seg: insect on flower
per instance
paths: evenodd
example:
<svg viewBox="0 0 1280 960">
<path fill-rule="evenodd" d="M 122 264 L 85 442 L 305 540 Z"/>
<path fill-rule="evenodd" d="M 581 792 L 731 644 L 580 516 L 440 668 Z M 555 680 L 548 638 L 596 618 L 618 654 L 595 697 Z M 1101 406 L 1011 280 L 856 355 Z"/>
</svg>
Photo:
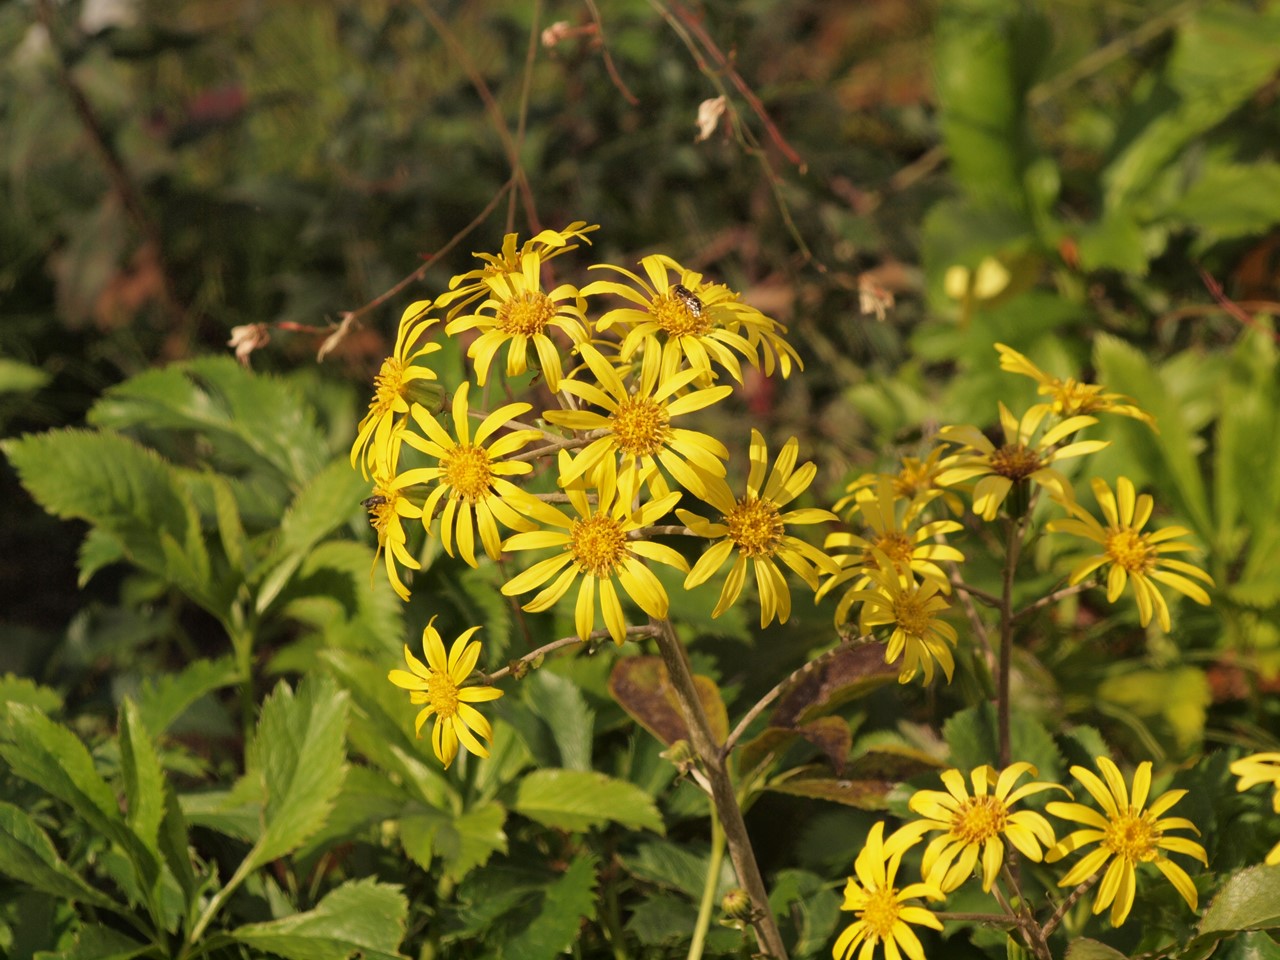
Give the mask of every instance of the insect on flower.
<svg viewBox="0 0 1280 960">
<path fill-rule="evenodd" d="M 671 294 L 683 304 L 695 320 L 702 318 L 705 306 L 698 296 L 682 284 L 676 283 L 670 289 Z"/>
<path fill-rule="evenodd" d="M 377 507 L 385 505 L 388 501 L 386 497 L 381 495 L 373 495 L 361 501 L 361 506 L 368 510 L 372 510 Z"/>
</svg>

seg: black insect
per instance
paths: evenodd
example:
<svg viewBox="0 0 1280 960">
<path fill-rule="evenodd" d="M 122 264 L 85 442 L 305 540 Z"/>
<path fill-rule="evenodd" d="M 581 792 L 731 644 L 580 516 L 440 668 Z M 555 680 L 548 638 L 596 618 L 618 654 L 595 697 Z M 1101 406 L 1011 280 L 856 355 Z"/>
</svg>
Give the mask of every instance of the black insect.
<svg viewBox="0 0 1280 960">
<path fill-rule="evenodd" d="M 694 319 L 702 319 L 705 310 L 705 306 L 699 297 L 682 284 L 676 284 L 671 287 L 671 295 L 682 303 Z"/>
<path fill-rule="evenodd" d="M 375 495 L 367 498 L 360 503 L 366 510 L 372 510 L 380 506 L 386 505 L 388 501 L 386 497 L 381 495 Z"/>
</svg>

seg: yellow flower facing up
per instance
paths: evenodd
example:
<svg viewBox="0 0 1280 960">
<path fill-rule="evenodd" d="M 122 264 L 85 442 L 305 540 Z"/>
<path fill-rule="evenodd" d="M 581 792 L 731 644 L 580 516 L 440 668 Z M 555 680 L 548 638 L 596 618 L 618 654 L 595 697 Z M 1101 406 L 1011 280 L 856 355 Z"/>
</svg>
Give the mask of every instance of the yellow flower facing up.
<svg viewBox="0 0 1280 960">
<path fill-rule="evenodd" d="M 1005 442 L 997 447 L 978 428 L 969 425 L 944 427 L 938 434 L 939 439 L 958 445 L 960 451 L 945 460 L 936 481 L 946 487 L 979 478 L 973 490 L 973 511 L 985 520 L 994 520 L 1000 507 L 1016 484 L 1032 480 L 1059 496 L 1069 496 L 1069 486 L 1065 478 L 1051 466 L 1054 462 L 1095 452 L 1109 446 L 1109 441 L 1087 440 L 1058 446 L 1066 438 L 1097 421 L 1095 417 L 1077 416 L 1060 422 L 1033 440 L 1048 412 L 1044 406 L 1030 410 L 1019 421 L 1002 403 L 998 406 Z"/>
<path fill-rule="evenodd" d="M 707 434 L 671 426 L 672 419 L 714 404 L 733 392 L 729 385 L 681 393 L 698 375 L 690 369 L 668 377 L 660 377 L 660 357 L 656 351 L 645 351 L 636 389 L 630 391 L 616 371 L 596 349 L 584 343 L 579 351 L 600 386 L 573 379 L 561 380 L 561 389 L 607 412 L 600 413 L 584 410 L 546 411 L 543 416 L 548 422 L 582 432 L 601 431 L 574 459 L 559 481 L 566 486 L 602 467 L 616 472 L 622 498 L 629 501 L 635 496 L 640 477 L 651 472 L 659 462 L 680 485 L 696 493 L 703 487 L 698 474 L 689 464 L 716 476 L 724 476 L 728 451 L 722 443 Z"/>
<path fill-rule="evenodd" d="M 683 509 L 675 511 L 682 522 L 698 535 L 715 541 L 695 564 L 685 581 L 686 590 L 708 580 L 736 550 L 737 558 L 729 572 L 712 616 L 717 618 L 736 601 L 744 584 L 749 560 L 753 566 L 761 604 L 761 627 L 767 626 L 776 616 L 783 623 L 789 618 L 791 607 L 790 591 L 776 561 L 780 560 L 816 591 L 821 573 L 835 575 L 839 567 L 826 553 L 786 532 L 788 525 L 810 524 L 838 519 L 832 512 L 808 507 L 784 512 L 784 507 L 807 489 L 818 471 L 811 461 L 796 468 L 798 441 L 793 437 L 783 446 L 766 481 L 768 453 L 763 436 L 753 428 L 750 449 L 750 468 L 745 496 L 736 498 L 722 477 L 704 476 L 704 492 L 698 496 L 721 513 L 721 521 L 715 523 Z"/>
<path fill-rule="evenodd" d="M 611 280 L 597 280 L 582 289 L 584 297 L 609 292 L 634 305 L 607 311 L 596 324 L 601 331 L 617 326 L 621 332 L 620 358 L 625 361 L 647 344 L 662 352 L 663 376 L 673 375 L 684 362 L 698 372 L 700 383 L 713 379 L 713 360 L 742 383 L 740 357 L 760 368 L 760 350 L 764 355 L 764 372 L 771 375 L 775 362 L 785 377 L 794 361 L 799 366 L 799 357 L 784 339 L 785 327 L 744 303 L 724 285 L 703 284 L 701 275 L 687 270 L 665 255 L 650 255 L 640 261 L 648 280 L 626 269 L 604 263 L 596 267 L 615 271 L 631 280 L 634 286 Z"/>
<path fill-rule="evenodd" d="M 912 573 L 897 566 L 883 554 L 876 551 L 877 567 L 865 569 L 870 585 L 868 589 L 848 591 L 841 600 L 836 613 L 837 626 L 845 622 L 854 603 L 862 603 L 859 628 L 864 634 L 876 627 L 888 625 L 893 628 L 886 646 L 885 663 L 892 664 L 902 660 L 899 670 L 899 683 L 907 683 L 922 671 L 925 683 L 932 683 L 935 663 L 940 665 L 949 683 L 954 671 L 953 647 L 958 643 L 958 635 L 954 627 L 938 617 L 950 607 L 935 580 L 917 581 Z"/>
<path fill-rule="evenodd" d="M 1116 765 L 1107 757 L 1095 758 L 1102 778 L 1082 766 L 1073 766 L 1070 771 L 1100 806 L 1102 812 L 1076 802 L 1052 801 L 1045 806 L 1050 815 L 1086 825 L 1058 841 L 1045 855 L 1046 862 L 1053 863 L 1089 845 L 1096 844 L 1059 882 L 1059 886 L 1070 887 L 1080 884 L 1107 866 L 1092 906 L 1096 915 L 1110 905 L 1112 926 L 1122 926 L 1134 902 L 1137 864 L 1153 863 L 1170 882 L 1192 910 L 1197 908 L 1197 890 L 1185 870 L 1162 853 L 1168 851 L 1194 857 L 1207 867 L 1207 856 L 1203 847 L 1193 840 L 1168 835 L 1171 830 L 1189 829 L 1198 834 L 1194 824 L 1182 817 L 1161 817 L 1186 794 L 1185 790 L 1168 790 L 1147 806 L 1152 765 L 1148 760 L 1138 765 L 1130 791 Z"/>
<path fill-rule="evenodd" d="M 857 500 L 856 515 L 861 517 L 869 528 L 865 537 L 847 531 L 827 535 L 824 546 L 840 566 L 840 571 L 821 586 L 817 594 L 818 601 L 836 588 L 852 582 L 854 591 L 864 588 L 870 580 L 867 569 L 876 567 L 875 551 L 890 559 L 894 565 L 932 581 L 946 594 L 951 590 L 949 577 L 938 565 L 939 561 L 963 562 L 964 555 L 956 548 L 934 541 L 937 537 L 963 530 L 962 524 L 949 520 L 939 520 L 915 526 L 928 500 L 902 501 L 891 476 L 881 474 L 874 489 Z"/>
<path fill-rule="evenodd" d="M 436 374 L 429 368 L 415 364 L 416 360 L 442 349 L 438 343 L 428 342 L 417 345 L 421 337 L 438 319 L 424 317 L 432 302 L 425 300 L 412 303 L 403 313 L 392 355 L 384 360 L 375 380 L 375 394 L 364 417 L 360 423 L 350 456 L 353 469 L 359 464 L 366 478 L 370 477 L 370 470 L 387 458 L 392 432 L 408 415 L 411 402 L 423 381 L 436 379 Z"/>
<path fill-rule="evenodd" d="M 504 692 L 494 687 L 478 685 L 464 686 L 476 666 L 481 650 L 480 642 L 471 640 L 480 627 L 471 627 L 456 638 L 447 655 L 441 636 L 434 627 L 434 616 L 422 633 L 426 664 L 416 658 L 406 644 L 404 654 L 409 671 L 392 669 L 387 678 L 396 686 L 410 691 L 410 699 L 413 704 L 426 704 L 415 719 L 415 734 L 420 737 L 423 725 L 432 716 L 436 717 L 431 736 L 433 751 L 447 770 L 456 757 L 460 744 L 473 754 L 486 759 L 490 754 L 482 740 L 492 740 L 492 730 L 488 721 L 472 704 L 497 700 Z"/>
<path fill-rule="evenodd" d="M 977 767 L 971 771 L 972 793 L 967 788 L 963 774 L 954 768 L 940 774 L 947 791 L 919 790 L 910 798 L 909 807 L 924 819 L 910 822 L 898 832 L 910 837 L 941 831 L 927 846 L 922 861 L 922 875 L 946 893 L 960 887 L 981 860 L 983 891 L 989 892 L 1005 859 L 1005 839 L 1033 862 L 1041 862 L 1044 847 L 1052 847 L 1055 841 L 1052 828 L 1045 817 L 1032 810 L 1012 810 L 1013 805 L 1025 798 L 1048 789 L 1066 789 L 1056 784 L 1036 781 L 1014 786 L 1025 775 L 1037 776 L 1034 765 L 1018 761 L 999 773 L 989 766 Z"/>
<path fill-rule="evenodd" d="M 1062 419 L 1100 413 L 1112 413 L 1141 421 L 1156 430 L 1156 425 L 1153 417 L 1138 407 L 1133 399 L 1121 394 L 1109 392 L 1103 386 L 1080 382 L 1072 378 L 1062 379 L 1043 371 L 1022 354 L 1003 344 L 997 343 L 995 347 L 1000 355 L 1000 365 L 1003 370 L 1030 377 L 1038 383 L 1037 393 L 1050 398 L 1049 402 L 1032 408 L 1044 407 L 1046 411 Z"/>
<path fill-rule="evenodd" d="M 1242 792 L 1262 783 L 1270 783 L 1274 789 L 1272 801 L 1274 812 L 1280 816 L 1280 752 L 1264 752 L 1245 757 L 1233 762 L 1230 766 L 1230 771 L 1238 777 L 1237 790 Z M 1266 865 L 1280 865 L 1280 842 L 1269 851 L 1265 859 Z"/>
<path fill-rule="evenodd" d="M 883 945 L 885 960 L 900 960 L 903 953 L 911 960 L 924 960 L 925 956 L 922 944 L 911 926 L 924 926 L 940 931 L 944 927 L 938 917 L 914 901 L 921 897 L 937 900 L 944 899 L 943 892 L 931 882 L 912 883 L 900 889 L 894 885 L 903 853 L 920 838 L 908 839 L 899 831 L 886 840 L 883 836 L 884 822 L 878 822 L 871 828 L 866 841 L 855 862 L 855 875 L 847 880 L 841 910 L 855 912 L 856 920 L 841 933 L 832 949 L 833 960 L 850 960 L 857 950 L 857 960 L 872 960 L 877 945 Z"/>
<path fill-rule="evenodd" d="M 463 560 L 475 568 L 475 539 L 477 529 L 486 554 L 496 561 L 502 553 L 498 522 L 514 530 L 529 530 L 534 527 L 522 514 L 541 515 L 545 509 L 542 503 L 506 478 L 528 474 L 533 468 L 528 462 L 503 460 L 543 435 L 538 429 L 513 430 L 484 445 L 503 424 L 531 410 L 530 403 L 508 404 L 488 414 L 471 435 L 467 382 L 463 382 L 453 397 L 452 411 L 456 440 L 423 408 L 415 404 L 411 415 L 426 437 L 406 432 L 404 441 L 439 461 L 433 466 L 407 470 L 396 477 L 392 486 L 401 491 L 418 484 L 433 485 L 422 507 L 421 520 L 428 529 L 443 499 L 440 526 L 441 545 L 453 557 L 455 544 Z"/>
<path fill-rule="evenodd" d="M 1135 498 L 1135 488 L 1127 477 L 1119 477 L 1114 494 L 1105 481 L 1095 477 L 1091 486 L 1108 524 L 1104 527 L 1084 508 L 1073 500 L 1059 499 L 1060 504 L 1073 516 L 1050 521 L 1046 526 L 1049 531 L 1077 536 L 1102 546 L 1103 552 L 1081 561 L 1070 573 L 1070 583 L 1075 585 L 1101 567 L 1107 566 L 1107 600 L 1112 604 L 1119 598 L 1128 583 L 1132 582 L 1142 625 L 1147 626 L 1155 614 L 1166 633 L 1172 628 L 1168 604 L 1154 583 L 1162 583 L 1203 605 L 1210 604 L 1209 594 L 1192 577 L 1213 587 L 1214 581 L 1207 573 L 1186 562 L 1169 558 L 1165 554 L 1195 550 L 1192 544 L 1175 539 L 1191 534 L 1182 526 L 1168 526 L 1157 531 L 1141 532 L 1153 512 L 1153 500 L 1147 493 Z"/>
<path fill-rule="evenodd" d="M 580 245 L 574 241 L 581 240 L 590 244 L 587 234 L 599 229 L 599 225 L 589 225 L 584 221 L 575 221 L 562 230 L 544 230 L 528 240 L 517 249 L 518 233 L 509 233 L 505 235 L 501 251 L 497 254 L 473 253 L 475 257 L 483 262 L 485 266 L 453 276 L 448 291 L 437 300 L 440 306 L 449 306 L 447 319 L 452 320 L 467 306 L 484 296 L 488 290 L 487 280 L 507 274 L 522 273 L 524 259 L 535 254 L 542 263 L 577 249 Z"/>
<path fill-rule="evenodd" d="M 585 642 L 595 627 L 596 596 L 610 637 L 620 646 L 625 640 L 626 624 L 614 580 L 649 617 L 666 619 L 669 599 L 660 581 L 644 562 L 649 559 L 687 572 L 689 564 L 672 548 L 646 540 L 632 538 L 629 534 L 653 523 L 669 511 L 681 494 L 675 492 L 649 502 L 633 511 L 614 487 L 604 486 L 597 491 L 597 503 L 593 505 L 581 485 L 566 487 L 567 498 L 578 516 L 571 517 L 552 509 L 544 520 L 563 530 L 538 530 L 514 534 L 503 546 L 510 551 L 553 548 L 557 553 L 536 563 L 507 582 L 500 591 L 509 597 L 525 593 L 555 578 L 522 608 L 535 613 L 549 609 L 563 597 L 575 581 L 582 578 L 575 605 L 575 625 L 578 637 Z M 561 452 L 561 471 L 569 457 Z"/>
<path fill-rule="evenodd" d="M 542 291 L 540 275 L 542 258 L 536 250 L 522 256 L 520 272 L 503 273 L 484 279 L 490 294 L 473 313 L 459 315 L 447 322 L 446 331 L 451 336 L 470 328 L 482 331 L 469 348 L 467 355 L 472 359 L 478 384 L 484 386 L 492 360 L 503 345 L 507 344 L 506 373 L 509 378 L 527 371 L 529 347 L 533 348 L 541 371 L 551 389 L 557 392 L 564 370 L 557 347 L 548 332 L 557 328 L 576 344 L 587 340 L 589 335 L 582 297 L 574 285 L 562 284 L 549 293 Z"/>
</svg>

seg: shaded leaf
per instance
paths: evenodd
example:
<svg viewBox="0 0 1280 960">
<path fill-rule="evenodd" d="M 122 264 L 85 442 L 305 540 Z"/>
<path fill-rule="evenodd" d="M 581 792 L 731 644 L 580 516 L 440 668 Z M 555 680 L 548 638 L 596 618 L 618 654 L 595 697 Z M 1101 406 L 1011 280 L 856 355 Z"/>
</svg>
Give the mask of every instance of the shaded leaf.
<svg viewBox="0 0 1280 960">
<path fill-rule="evenodd" d="M 898 667 L 884 662 L 884 649 L 880 644 L 870 643 L 841 649 L 808 670 L 781 695 L 770 716 L 771 726 L 790 727 L 831 711 L 888 683 L 897 681 Z"/>
<path fill-rule="evenodd" d="M 691 849 L 691 844 L 660 840 L 643 840 L 636 846 L 634 854 L 620 856 L 623 866 L 634 876 L 647 882 L 683 892 L 696 901 L 702 894 L 709 866 L 709 855 L 705 848 Z M 721 875 L 717 883 L 717 895 L 722 895 L 737 883 L 727 858 L 722 861 Z"/>
<path fill-rule="evenodd" d="M 196 660 L 179 672 L 146 679 L 137 693 L 137 710 L 139 718 L 147 729 L 158 734 L 164 732 L 198 700 L 206 694 L 239 681 L 238 671 L 231 656 L 214 660 Z"/>
<path fill-rule="evenodd" d="M 91 887 L 62 860 L 52 842 L 34 819 L 21 809 L 8 803 L 0 802 L 0 872 L 29 887 L 69 901 L 86 903 L 117 911 L 124 909 L 108 897 Z"/>
<path fill-rule="evenodd" d="M 1068 947 L 1066 956 L 1068 960 L 1125 960 L 1126 955 L 1105 944 L 1095 940 L 1081 937 L 1071 941 Z"/>
<path fill-rule="evenodd" d="M 141 944 L 129 937 L 109 927 L 99 924 L 86 924 L 81 927 L 73 945 L 67 949 L 56 952 L 37 952 L 34 960 L 130 960 L 147 952 L 152 949 L 149 945 Z"/>
<path fill-rule="evenodd" d="M 865 810 L 886 810 L 888 793 L 897 785 L 897 781 L 881 779 L 832 779 L 824 769 L 810 767 L 800 767 L 787 772 L 789 776 L 771 781 L 765 786 L 767 790 L 790 795 L 830 801 Z"/>
<path fill-rule="evenodd" d="M 621 707 L 632 717 L 666 745 L 690 738 L 687 726 L 679 709 L 675 691 L 662 658 L 641 656 L 618 659 L 610 676 L 609 689 Z M 695 674 L 693 679 L 716 743 L 723 743 L 729 734 L 727 712 L 717 686 L 710 678 Z"/>
<path fill-rule="evenodd" d="M 575 943 L 583 919 L 592 920 L 596 915 L 596 880 L 595 857 L 578 855 L 570 864 L 566 871 L 546 888 L 542 908 L 528 926 L 506 944 L 503 956 L 509 960 L 551 960 L 563 954 Z"/>
<path fill-rule="evenodd" d="M 367 960 L 399 960 L 404 956 L 397 950 L 405 932 L 408 903 L 398 887 L 370 880 L 349 881 L 325 896 L 313 910 L 272 921 L 244 925 L 231 932 L 232 937 L 255 948 L 294 960 L 343 960 L 358 951 Z"/>
<path fill-rule="evenodd" d="M 561 767 L 574 770 L 590 770 L 594 720 L 594 713 L 588 706 L 580 690 L 572 681 L 546 670 L 539 670 L 521 684 L 522 697 L 536 715 L 544 721 L 558 749 Z"/>
</svg>

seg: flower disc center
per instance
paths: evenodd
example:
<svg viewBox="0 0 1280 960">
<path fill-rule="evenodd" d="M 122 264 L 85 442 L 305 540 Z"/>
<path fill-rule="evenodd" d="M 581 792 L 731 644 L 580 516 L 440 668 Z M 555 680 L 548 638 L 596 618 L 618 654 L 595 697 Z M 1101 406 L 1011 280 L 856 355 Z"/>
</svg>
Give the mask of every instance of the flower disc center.
<svg viewBox="0 0 1280 960">
<path fill-rule="evenodd" d="M 589 574 L 601 578 L 608 576 L 619 567 L 627 555 L 626 534 L 618 520 L 606 515 L 598 515 L 574 521 L 570 531 L 569 549 L 580 567 Z"/>
<path fill-rule="evenodd" d="M 668 433 L 669 417 L 664 406 L 650 397 L 632 396 L 621 402 L 609 418 L 619 447 L 624 453 L 636 456 L 652 456 L 662 449 Z"/>
<path fill-rule="evenodd" d="M 1022 480 L 1041 468 L 1042 465 L 1038 454 L 1021 443 L 1005 444 L 990 455 L 990 462 L 995 473 L 1014 481 Z"/>
<path fill-rule="evenodd" d="M 1119 566 L 1132 573 L 1145 572 L 1152 564 L 1154 554 L 1147 542 L 1147 537 L 1131 529 L 1109 530 L 1105 546 L 1107 555 Z"/>
<path fill-rule="evenodd" d="M 1008 823 L 1008 812 L 1003 802 L 992 796 L 976 796 L 968 799 L 961 803 L 952 819 L 951 830 L 966 843 L 980 843 L 998 836 Z"/>
<path fill-rule="evenodd" d="M 444 672 L 432 670 L 430 678 L 426 682 L 426 700 L 434 709 L 441 719 L 449 719 L 457 712 L 459 701 L 458 688 L 451 676 Z"/>
<path fill-rule="evenodd" d="M 708 310 L 704 308 L 701 316 L 696 316 L 687 303 L 677 296 L 667 294 L 658 296 L 649 307 L 657 326 L 671 337 L 704 335 L 712 329 Z"/>
<path fill-rule="evenodd" d="M 502 303 L 497 314 L 498 328 L 501 332 L 510 335 L 533 336 L 542 332 L 555 315 L 555 304 L 548 295 L 539 291 L 522 293 Z"/>
<path fill-rule="evenodd" d="M 484 449 L 470 444 L 460 444 L 451 450 L 441 461 L 442 477 L 458 497 L 470 503 L 475 503 L 485 498 L 491 491 L 491 473 L 489 457 Z"/>
<path fill-rule="evenodd" d="M 737 502 L 734 508 L 725 516 L 724 521 L 728 528 L 728 536 L 746 557 L 772 556 L 784 535 L 785 527 L 781 519 L 777 505 L 770 500 L 761 500 L 749 494 Z"/>
</svg>

